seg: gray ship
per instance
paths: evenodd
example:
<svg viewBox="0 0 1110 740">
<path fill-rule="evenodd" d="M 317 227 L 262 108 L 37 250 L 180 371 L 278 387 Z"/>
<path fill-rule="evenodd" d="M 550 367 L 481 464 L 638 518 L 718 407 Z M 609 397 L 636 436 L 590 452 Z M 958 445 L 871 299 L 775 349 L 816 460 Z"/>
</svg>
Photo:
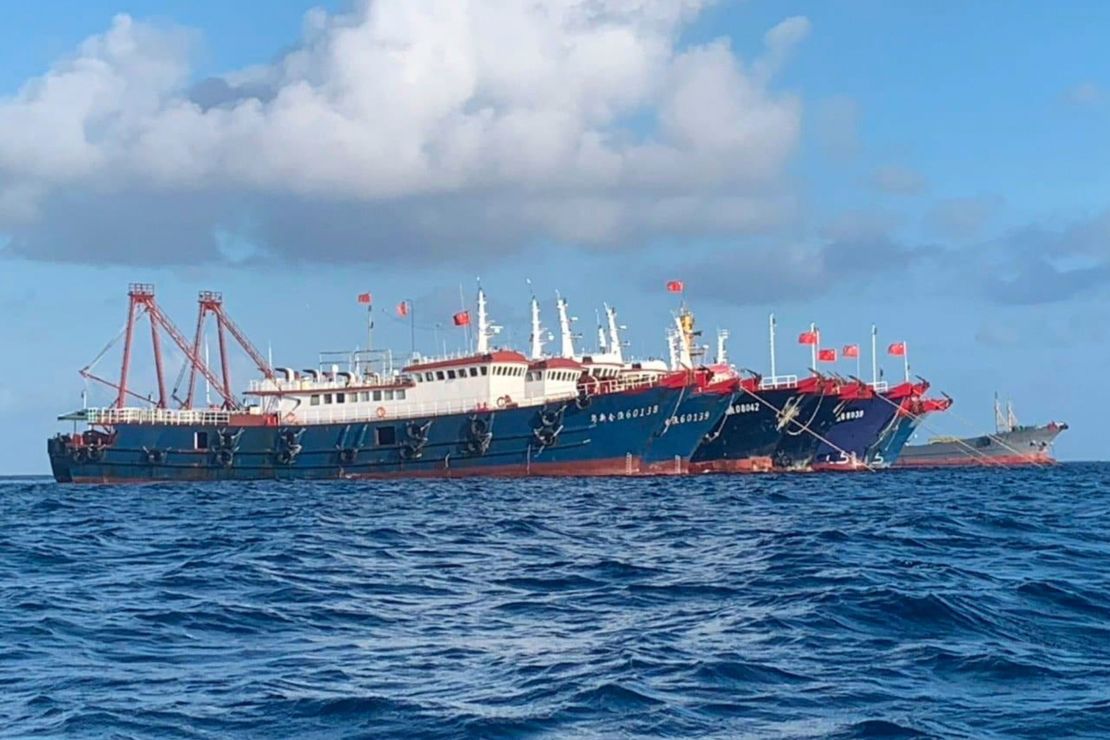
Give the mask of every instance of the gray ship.
<svg viewBox="0 0 1110 740">
<path fill-rule="evenodd" d="M 1057 436 L 1069 427 L 1066 423 L 1054 421 L 1042 426 L 1020 425 L 1014 413 L 1012 403 L 1007 403 L 1004 411 L 996 395 L 995 401 L 996 433 L 967 438 L 942 437 L 932 439 L 925 445 L 906 445 L 894 466 L 902 468 L 915 467 L 1008 467 L 1055 464 L 1053 444 Z"/>
</svg>

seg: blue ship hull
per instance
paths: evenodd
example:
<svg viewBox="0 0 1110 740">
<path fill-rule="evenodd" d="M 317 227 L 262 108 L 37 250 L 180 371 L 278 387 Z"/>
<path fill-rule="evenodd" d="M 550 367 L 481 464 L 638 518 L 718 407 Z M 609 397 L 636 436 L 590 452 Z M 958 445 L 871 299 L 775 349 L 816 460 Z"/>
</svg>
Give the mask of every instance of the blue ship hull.
<svg viewBox="0 0 1110 740">
<path fill-rule="evenodd" d="M 731 393 L 703 392 L 688 388 L 674 413 L 651 440 L 644 456 L 645 463 L 661 472 L 688 473 L 692 457 L 699 448 L 707 434 L 722 421 L 737 394 Z"/>
<path fill-rule="evenodd" d="M 916 431 L 922 419 L 919 417 L 901 416 L 895 421 L 892 434 L 881 440 L 868 462 L 874 467 L 890 467 L 896 463 L 903 449 Z"/>
<path fill-rule="evenodd" d="M 513 408 L 424 418 L 302 425 L 209 427 L 180 424 L 118 424 L 104 446 L 88 447 L 64 434 L 49 440 L 48 450 L 55 479 L 64 482 L 184 481 L 544 475 L 615 475 L 671 472 L 666 463 L 692 454 L 705 428 L 715 422 L 702 419 L 709 396 L 686 396 L 690 390 L 658 386 L 593 397 L 586 408 L 579 408 L 573 401 L 540 407 Z M 667 425 L 671 408 L 676 416 L 697 415 L 697 421 Z"/>
<path fill-rule="evenodd" d="M 853 468 L 870 461 L 883 438 L 892 430 L 898 408 L 897 404 L 879 396 L 846 401 L 837 415 L 837 421 L 824 436 L 828 442 L 820 442 L 813 462 L 814 466 L 828 469 Z"/>
</svg>

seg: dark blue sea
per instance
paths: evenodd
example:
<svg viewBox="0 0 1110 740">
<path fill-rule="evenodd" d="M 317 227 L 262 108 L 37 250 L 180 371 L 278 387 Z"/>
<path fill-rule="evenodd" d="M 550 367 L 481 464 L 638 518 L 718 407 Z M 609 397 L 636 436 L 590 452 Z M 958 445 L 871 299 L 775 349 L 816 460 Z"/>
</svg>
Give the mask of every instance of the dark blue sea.
<svg viewBox="0 0 1110 740">
<path fill-rule="evenodd" d="M 11 736 L 166 737 L 906 737 L 1110 736 L 1110 465 L 1076 464 L 1051 469 L 646 479 L 65 487 L 43 480 L 0 480 L 0 733 Z"/>
</svg>

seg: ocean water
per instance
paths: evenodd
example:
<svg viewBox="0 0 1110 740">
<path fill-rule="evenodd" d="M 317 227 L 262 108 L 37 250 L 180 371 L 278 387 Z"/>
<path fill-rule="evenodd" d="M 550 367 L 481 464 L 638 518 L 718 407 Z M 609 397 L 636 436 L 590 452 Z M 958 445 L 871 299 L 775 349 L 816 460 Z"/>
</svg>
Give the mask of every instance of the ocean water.
<svg viewBox="0 0 1110 740">
<path fill-rule="evenodd" d="M 62 487 L 45 480 L 0 480 L 0 734 L 138 737 L 697 737 L 1110 736 L 1110 465 L 1076 465 L 1047 469 L 647 479 Z"/>
</svg>

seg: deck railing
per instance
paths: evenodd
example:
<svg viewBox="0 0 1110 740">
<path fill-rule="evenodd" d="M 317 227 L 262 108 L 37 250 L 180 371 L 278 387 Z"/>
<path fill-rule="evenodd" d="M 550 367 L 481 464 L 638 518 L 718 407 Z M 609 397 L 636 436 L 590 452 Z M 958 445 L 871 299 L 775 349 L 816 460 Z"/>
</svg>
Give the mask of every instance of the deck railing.
<svg viewBox="0 0 1110 740">
<path fill-rule="evenodd" d="M 759 386 L 761 390 L 793 387 L 798 385 L 798 377 L 795 375 L 781 375 L 777 376 L 768 376 L 761 378 Z"/>
<path fill-rule="evenodd" d="M 109 426 L 123 424 L 207 425 L 212 426 L 226 425 L 230 423 L 231 413 L 226 411 L 214 409 L 193 409 L 185 410 L 138 408 L 89 408 L 84 410 L 84 419 L 88 424 Z"/>
</svg>

